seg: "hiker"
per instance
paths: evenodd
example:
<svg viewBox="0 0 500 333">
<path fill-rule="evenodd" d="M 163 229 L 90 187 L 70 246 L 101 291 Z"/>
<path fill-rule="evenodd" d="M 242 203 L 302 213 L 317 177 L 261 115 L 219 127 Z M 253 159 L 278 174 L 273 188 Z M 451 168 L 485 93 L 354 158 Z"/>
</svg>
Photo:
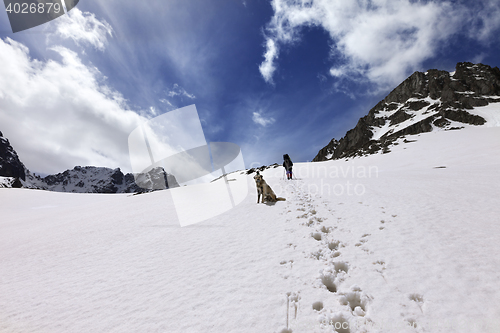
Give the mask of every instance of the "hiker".
<svg viewBox="0 0 500 333">
<path fill-rule="evenodd" d="M 290 180 L 292 179 L 292 171 L 293 163 L 290 158 L 288 154 L 284 154 L 283 157 L 284 160 L 283 165 L 286 171 L 287 179 Z"/>
</svg>

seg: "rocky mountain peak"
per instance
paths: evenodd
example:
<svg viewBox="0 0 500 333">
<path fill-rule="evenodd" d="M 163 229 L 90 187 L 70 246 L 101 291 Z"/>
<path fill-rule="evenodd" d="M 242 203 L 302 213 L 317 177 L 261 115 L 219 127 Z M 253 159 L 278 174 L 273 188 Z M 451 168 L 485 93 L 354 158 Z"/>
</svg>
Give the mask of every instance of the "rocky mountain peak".
<svg viewBox="0 0 500 333">
<path fill-rule="evenodd" d="M 411 98 L 422 98 L 429 97 L 434 100 L 440 99 L 443 102 L 454 102 L 458 100 L 466 108 L 485 105 L 483 96 L 498 96 L 500 92 L 500 71 L 497 67 L 493 68 L 489 66 L 481 64 L 474 64 L 467 62 L 463 62 L 456 65 L 456 71 L 451 73 L 445 71 L 434 69 L 429 70 L 425 73 L 417 72 L 414 73 L 390 93 L 381 103 L 389 104 L 394 103 L 404 103 Z"/>
<path fill-rule="evenodd" d="M 368 112 L 366 116 L 360 119 L 355 127 L 347 132 L 344 137 L 332 144 L 333 140 L 319 152 L 313 161 L 321 161 L 349 157 L 366 154 L 375 153 L 381 150 L 387 152 L 390 145 L 399 137 L 431 131 L 435 129 L 447 130 L 461 128 L 463 124 L 474 125 L 482 125 L 486 123 L 485 118 L 468 111 L 494 103 L 500 102 L 500 71 L 497 67 L 493 68 L 487 65 L 464 62 L 457 64 L 454 72 L 432 69 L 424 73 L 420 72 L 415 72 L 392 91 L 387 96 Z"/>
</svg>

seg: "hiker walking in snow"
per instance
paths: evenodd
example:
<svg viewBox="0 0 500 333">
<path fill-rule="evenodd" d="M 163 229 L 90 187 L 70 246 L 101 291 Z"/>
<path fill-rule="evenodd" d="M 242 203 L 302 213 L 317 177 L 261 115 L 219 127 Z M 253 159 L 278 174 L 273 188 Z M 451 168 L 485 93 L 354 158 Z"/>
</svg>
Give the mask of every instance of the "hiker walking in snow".
<svg viewBox="0 0 500 333">
<path fill-rule="evenodd" d="M 287 179 L 290 180 L 292 179 L 292 171 L 293 163 L 290 158 L 288 154 L 284 154 L 283 157 L 284 160 L 283 165 L 286 171 Z"/>
</svg>

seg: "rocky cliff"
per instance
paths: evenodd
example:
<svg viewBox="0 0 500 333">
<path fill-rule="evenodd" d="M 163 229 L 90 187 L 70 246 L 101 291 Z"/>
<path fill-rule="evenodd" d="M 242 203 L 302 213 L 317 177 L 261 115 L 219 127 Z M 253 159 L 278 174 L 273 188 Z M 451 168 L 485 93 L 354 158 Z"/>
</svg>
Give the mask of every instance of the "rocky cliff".
<svg viewBox="0 0 500 333">
<path fill-rule="evenodd" d="M 16 179 L 12 183 L 14 187 L 20 187 L 20 183 L 19 180 L 25 180 L 26 176 L 25 171 L 25 167 L 19 158 L 16 152 L 10 144 L 7 138 L 4 138 L 2 132 L 0 132 L 0 176 Z"/>
<path fill-rule="evenodd" d="M 434 130 L 446 130 L 459 129 L 466 125 L 482 125 L 486 123 L 485 119 L 479 115 L 474 110 L 491 104 L 500 102 L 500 70 L 483 64 L 466 63 L 458 63 L 454 72 L 450 72 L 433 69 L 426 72 L 415 72 L 368 112 L 366 116 L 360 119 L 355 127 L 347 132 L 345 136 L 338 141 L 334 139 L 326 146 L 321 149 L 313 161 L 322 161 L 332 159 L 337 159 L 376 153 L 380 151 L 388 152 L 390 146 L 396 139 L 409 135 L 417 134 Z"/>
</svg>

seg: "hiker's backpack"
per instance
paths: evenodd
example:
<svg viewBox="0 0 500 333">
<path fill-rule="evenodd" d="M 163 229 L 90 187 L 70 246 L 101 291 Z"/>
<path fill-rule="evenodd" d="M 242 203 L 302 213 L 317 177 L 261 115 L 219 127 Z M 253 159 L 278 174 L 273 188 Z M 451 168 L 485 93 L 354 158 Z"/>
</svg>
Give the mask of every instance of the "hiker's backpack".
<svg viewBox="0 0 500 333">
<path fill-rule="evenodd" d="M 288 154 L 284 154 L 283 156 L 284 162 L 288 167 L 289 168 L 293 166 L 293 163 L 290 158 Z"/>
</svg>

